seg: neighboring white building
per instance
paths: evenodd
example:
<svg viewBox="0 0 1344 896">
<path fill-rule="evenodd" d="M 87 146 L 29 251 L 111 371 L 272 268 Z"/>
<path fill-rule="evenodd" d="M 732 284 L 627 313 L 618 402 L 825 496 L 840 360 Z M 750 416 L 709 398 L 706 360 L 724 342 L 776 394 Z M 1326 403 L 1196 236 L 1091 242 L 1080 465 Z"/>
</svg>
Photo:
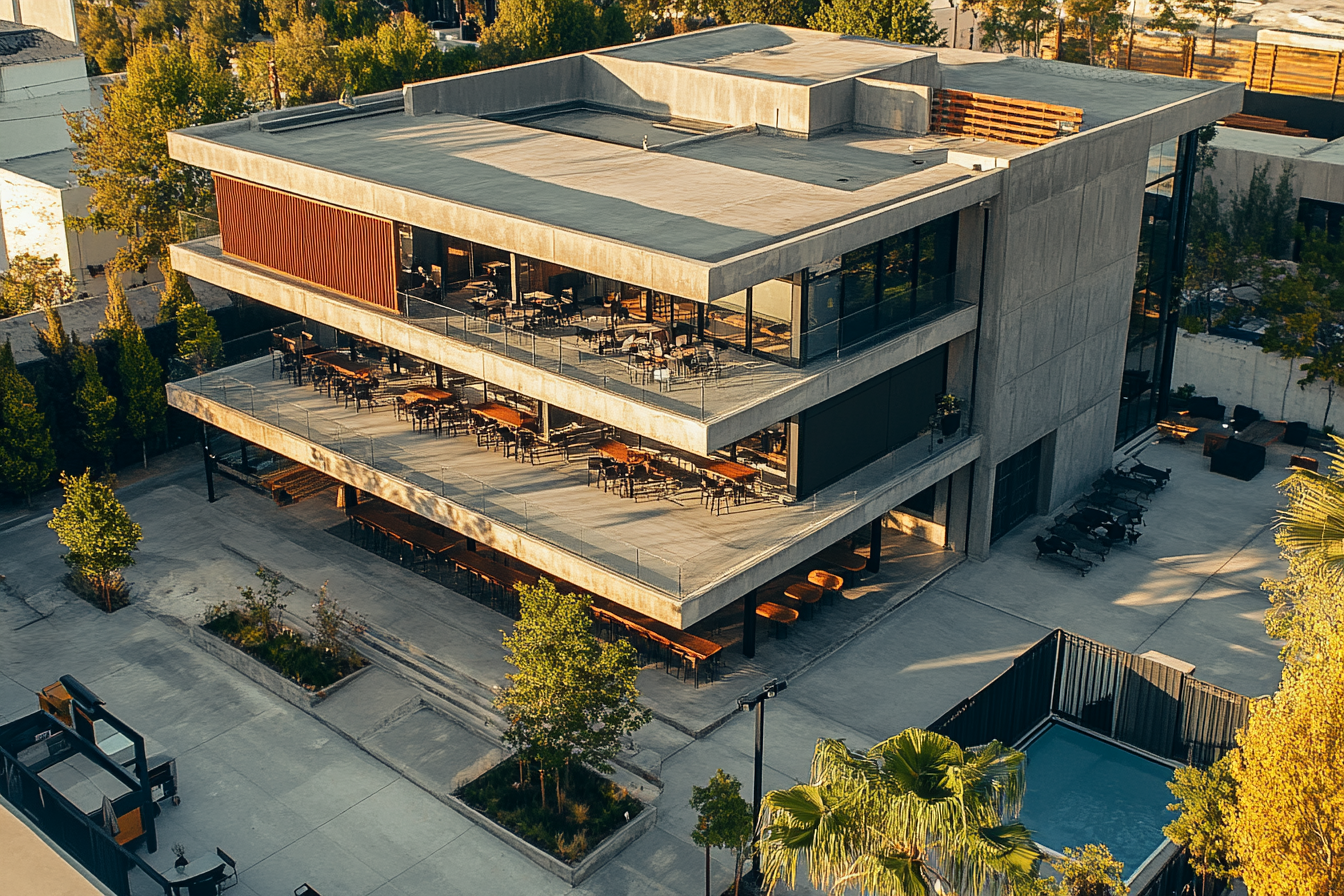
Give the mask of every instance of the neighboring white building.
<svg viewBox="0 0 1344 896">
<path fill-rule="evenodd" d="M 90 109 L 101 100 L 97 87 L 91 87 L 75 30 L 73 4 L 68 0 L 43 3 L 0 0 L 0 270 L 7 268 L 9 258 L 24 253 L 56 257 L 79 284 L 79 290 L 93 295 L 107 291 L 101 269 L 122 244 L 112 233 L 78 233 L 65 226 L 66 217 L 85 213 L 90 190 L 75 184 L 71 143 L 63 113 Z"/>
</svg>

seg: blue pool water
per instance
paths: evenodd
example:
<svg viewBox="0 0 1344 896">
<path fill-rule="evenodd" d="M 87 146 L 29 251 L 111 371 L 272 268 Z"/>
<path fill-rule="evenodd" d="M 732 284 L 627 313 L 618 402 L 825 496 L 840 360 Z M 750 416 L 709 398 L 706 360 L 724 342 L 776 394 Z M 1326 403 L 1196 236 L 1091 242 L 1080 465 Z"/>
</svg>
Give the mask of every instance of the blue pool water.
<svg viewBox="0 0 1344 896">
<path fill-rule="evenodd" d="M 1027 787 L 1020 820 L 1034 835 L 1035 842 L 1056 851 L 1092 843 L 1105 843 L 1114 857 L 1123 862 L 1127 879 L 1163 841 L 1162 828 L 1176 816 L 1164 807 L 1173 800 L 1165 782 L 1171 779 L 1172 769 L 1107 742 L 1062 725 L 1052 725 L 1027 747 Z"/>
</svg>

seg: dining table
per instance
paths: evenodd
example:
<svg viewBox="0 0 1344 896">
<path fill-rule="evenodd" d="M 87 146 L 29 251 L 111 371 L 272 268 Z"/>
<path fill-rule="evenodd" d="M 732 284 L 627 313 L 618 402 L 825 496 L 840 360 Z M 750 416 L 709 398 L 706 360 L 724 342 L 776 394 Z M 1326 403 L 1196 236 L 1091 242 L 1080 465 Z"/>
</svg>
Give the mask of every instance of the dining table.
<svg viewBox="0 0 1344 896">
<path fill-rule="evenodd" d="M 508 405 L 497 402 L 485 402 L 471 407 L 472 413 L 491 420 L 513 429 L 517 429 L 534 423 L 537 418 L 532 415 L 524 413 Z"/>
<path fill-rule="evenodd" d="M 714 460 L 700 466 L 702 470 L 713 477 L 729 481 L 736 485 L 749 483 L 758 476 L 760 471 L 752 467 L 732 461 L 724 460 Z"/>
<path fill-rule="evenodd" d="M 406 520 L 396 514 L 376 508 L 362 508 L 356 507 L 350 509 L 349 516 L 350 520 L 370 527 L 420 548 L 435 556 L 442 554 L 462 544 L 464 540 L 460 536 L 452 535 L 448 536 L 437 533 L 426 527 Z"/>
<path fill-rule="evenodd" d="M 375 370 L 373 366 L 353 359 L 342 353 L 334 351 L 323 351 L 308 356 L 308 360 L 329 368 L 345 376 L 353 378 L 364 379 L 371 377 Z"/>
<path fill-rule="evenodd" d="M 597 452 L 613 459 L 618 463 L 627 464 L 637 464 L 642 463 L 650 459 L 653 453 L 633 448 L 620 441 L 608 439 L 595 442 L 592 448 Z"/>
<path fill-rule="evenodd" d="M 454 397 L 452 392 L 442 389 L 431 387 L 418 387 L 404 392 L 400 396 L 407 405 L 420 400 L 429 401 L 436 404 L 451 401 Z"/>
</svg>

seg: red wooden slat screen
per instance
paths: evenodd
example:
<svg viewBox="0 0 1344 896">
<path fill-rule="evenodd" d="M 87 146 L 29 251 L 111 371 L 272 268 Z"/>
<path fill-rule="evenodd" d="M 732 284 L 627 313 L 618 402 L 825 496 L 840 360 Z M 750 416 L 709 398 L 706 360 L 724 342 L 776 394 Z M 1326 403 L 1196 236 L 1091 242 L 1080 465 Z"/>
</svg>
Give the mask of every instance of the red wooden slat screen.
<svg viewBox="0 0 1344 896">
<path fill-rule="evenodd" d="M 398 261 L 393 222 L 342 209 L 218 174 L 214 175 L 222 245 L 226 253 L 390 309 L 398 308 L 395 286 Z"/>
</svg>

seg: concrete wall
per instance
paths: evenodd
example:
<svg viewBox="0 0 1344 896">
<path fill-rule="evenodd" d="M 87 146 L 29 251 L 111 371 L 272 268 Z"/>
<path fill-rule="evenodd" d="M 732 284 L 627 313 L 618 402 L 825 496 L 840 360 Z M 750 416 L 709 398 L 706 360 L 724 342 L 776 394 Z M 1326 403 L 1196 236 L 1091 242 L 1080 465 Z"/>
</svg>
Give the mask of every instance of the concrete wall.
<svg viewBox="0 0 1344 896">
<path fill-rule="evenodd" d="M 56 256 L 60 264 L 67 272 L 71 270 L 71 258 L 63 215 L 65 211 L 60 189 L 23 178 L 0 167 L 0 226 L 3 230 L 4 242 L 9 258 L 26 252 L 40 256 Z"/>
<path fill-rule="evenodd" d="M 1044 488 L 1046 504 L 1056 503 L 1081 490 L 1111 458 L 1134 274 L 1148 151 L 1153 139 L 1153 122 L 1140 118 L 1061 139 L 1013 160 L 1004 174 L 1003 195 L 994 202 L 991 217 L 979 377 L 973 421 L 987 441 L 975 481 L 969 550 L 974 557 L 987 554 L 996 464 L 1036 441 L 1053 434 L 1054 459 Z"/>
<path fill-rule="evenodd" d="M 1344 165 L 1312 157 L 1309 153 L 1326 145 L 1326 141 L 1307 137 L 1289 137 L 1224 129 L 1220 130 L 1212 145 L 1216 151 L 1214 168 L 1205 174 L 1212 178 L 1224 198 L 1247 190 L 1255 167 L 1267 165 L 1271 188 L 1276 184 L 1285 166 L 1292 165 L 1295 196 L 1334 202 L 1344 202 Z"/>
<path fill-rule="evenodd" d="M 407 114 L 417 116 L 435 113 L 449 113 L 478 116 L 542 106 L 582 96 L 586 56 L 572 55 L 500 69 L 490 70 L 451 78 L 406 85 L 403 89 Z"/>
<path fill-rule="evenodd" d="M 1296 384 L 1306 375 L 1299 369 L 1308 359 L 1287 360 L 1276 353 L 1265 353 L 1259 347 L 1240 341 L 1205 334 L 1193 335 L 1182 331 L 1176 342 L 1172 385 L 1176 388 L 1188 383 L 1196 387 L 1196 395 L 1214 396 L 1231 411 L 1238 404 L 1254 408 L 1269 418 L 1290 421 L 1305 421 L 1318 430 L 1327 424 L 1344 433 L 1344 395 L 1336 395 L 1332 401 L 1328 387 L 1322 382 L 1303 387 Z"/>
<path fill-rule="evenodd" d="M 932 87 L 861 78 L 854 81 L 854 103 L 853 120 L 855 125 L 891 132 L 915 134 L 927 134 L 929 130 Z"/>
<path fill-rule="evenodd" d="M 69 146 L 71 140 L 61 111 L 78 111 L 90 108 L 91 100 L 83 56 L 72 57 L 30 64 L 0 66 L 0 161 L 45 153 Z"/>
</svg>

